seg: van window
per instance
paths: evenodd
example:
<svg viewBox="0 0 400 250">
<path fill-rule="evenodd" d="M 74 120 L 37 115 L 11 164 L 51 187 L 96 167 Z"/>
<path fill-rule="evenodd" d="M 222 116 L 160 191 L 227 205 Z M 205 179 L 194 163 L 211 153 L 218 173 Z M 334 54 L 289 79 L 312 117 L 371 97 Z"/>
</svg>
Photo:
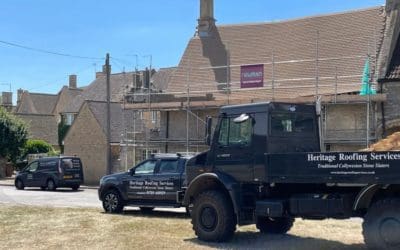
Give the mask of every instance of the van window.
<svg viewBox="0 0 400 250">
<path fill-rule="evenodd" d="M 135 168 L 135 172 L 133 172 L 137 175 L 148 174 L 153 174 L 156 165 L 156 161 L 147 161 L 143 163 Z"/>
<path fill-rule="evenodd" d="M 160 163 L 159 173 L 177 173 L 178 171 L 178 160 L 162 160 Z"/>
<path fill-rule="evenodd" d="M 62 165 L 64 169 L 67 169 L 80 168 L 81 166 L 79 159 L 62 159 Z"/>
<path fill-rule="evenodd" d="M 33 162 L 26 168 L 26 171 L 30 172 L 34 172 L 37 171 L 38 165 L 39 165 L 37 161 Z"/>
</svg>

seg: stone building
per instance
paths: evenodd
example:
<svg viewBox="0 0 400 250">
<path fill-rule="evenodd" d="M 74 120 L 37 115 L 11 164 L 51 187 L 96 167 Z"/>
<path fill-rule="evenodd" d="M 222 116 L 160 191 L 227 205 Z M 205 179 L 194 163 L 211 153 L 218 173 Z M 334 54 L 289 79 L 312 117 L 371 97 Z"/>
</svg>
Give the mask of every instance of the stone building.
<svg viewBox="0 0 400 250">
<path fill-rule="evenodd" d="M 59 148 L 58 137 L 58 124 L 60 123 L 61 119 L 59 112 L 64 108 L 66 104 L 72 101 L 72 99 L 81 93 L 82 89 L 76 87 L 76 75 L 71 75 L 69 80 L 69 86 L 63 86 L 58 94 L 54 94 L 32 93 L 28 91 L 20 89 L 18 90 L 17 99 L 17 105 L 14 111 L 14 114 L 26 122 L 28 126 L 29 138 L 44 140 L 49 143 L 55 148 Z"/>
<path fill-rule="evenodd" d="M 397 78 L 391 77 L 397 68 L 398 52 L 395 48 L 397 41 L 399 29 L 398 1 L 389 1 L 385 7 L 381 6 L 365 9 L 332 14 L 308 17 L 285 21 L 227 25 L 217 25 L 214 17 L 212 0 L 200 0 L 200 15 L 195 35 L 190 39 L 179 64 L 169 76 L 161 93 L 151 93 L 149 103 L 132 102 L 125 107 L 135 110 L 156 110 L 160 112 L 160 129 L 159 138 L 152 138 L 147 141 L 159 150 L 168 152 L 185 151 L 196 152 L 206 149 L 202 143 L 204 136 L 204 121 L 206 115 L 215 116 L 222 105 L 270 101 L 315 104 L 318 98 L 322 103 L 322 112 L 321 133 L 323 150 L 355 150 L 363 148 L 385 134 L 394 131 L 400 115 L 393 110 L 398 106 L 396 84 Z M 370 85 L 378 91 L 376 95 L 360 96 L 362 74 L 367 60 L 370 65 Z M 243 81 L 243 73 L 251 67 L 258 68 L 262 77 L 257 86 L 246 86 Z M 383 75 L 379 72 L 385 63 L 390 65 Z"/>
<path fill-rule="evenodd" d="M 84 101 L 75 120 L 64 138 L 65 155 L 75 155 L 80 157 L 83 164 L 85 183 L 90 184 L 98 184 L 99 179 L 107 173 L 107 103 L 96 101 Z M 125 171 L 133 165 L 133 160 L 134 154 L 131 148 L 123 145 L 122 141 L 131 137 L 126 131 L 132 131 L 141 124 L 137 121 L 135 122 L 133 118 L 133 111 L 124 110 L 121 103 L 111 103 L 110 107 L 111 115 L 111 122 L 110 126 L 111 136 L 110 142 L 111 148 L 112 172 L 116 172 Z"/>
</svg>

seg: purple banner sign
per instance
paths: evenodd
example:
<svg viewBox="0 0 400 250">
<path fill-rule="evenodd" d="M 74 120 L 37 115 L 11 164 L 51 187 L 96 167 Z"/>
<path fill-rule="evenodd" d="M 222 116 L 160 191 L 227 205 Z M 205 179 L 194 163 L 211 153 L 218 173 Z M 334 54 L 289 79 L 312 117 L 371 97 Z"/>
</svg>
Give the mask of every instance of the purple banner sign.
<svg viewBox="0 0 400 250">
<path fill-rule="evenodd" d="M 258 65 L 251 65 L 241 66 L 241 88 L 248 88 L 263 87 L 264 85 L 264 66 L 265 65 L 262 64 Z"/>
</svg>

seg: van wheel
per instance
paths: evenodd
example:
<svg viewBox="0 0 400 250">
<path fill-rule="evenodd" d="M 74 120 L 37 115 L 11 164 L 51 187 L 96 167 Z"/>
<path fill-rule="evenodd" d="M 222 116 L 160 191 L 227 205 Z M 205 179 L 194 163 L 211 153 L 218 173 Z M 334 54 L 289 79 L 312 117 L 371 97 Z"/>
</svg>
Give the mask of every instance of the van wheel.
<svg viewBox="0 0 400 250">
<path fill-rule="evenodd" d="M 364 218 L 363 227 L 363 232 L 364 240 L 368 248 L 373 249 L 390 249 L 388 250 L 400 249 L 400 208 L 400 199 L 386 199 L 375 202 L 368 210 Z"/>
<path fill-rule="evenodd" d="M 277 218 L 263 217 L 258 217 L 257 220 L 256 225 L 257 229 L 259 229 L 261 233 L 280 234 L 284 234 L 288 232 L 290 230 L 294 223 L 295 219 L 290 217 L 281 217 Z"/>
<path fill-rule="evenodd" d="M 108 190 L 104 195 L 102 201 L 103 209 L 108 213 L 119 213 L 123 211 L 123 207 L 124 207 L 122 199 L 118 191 L 114 190 Z"/>
<path fill-rule="evenodd" d="M 49 191 L 54 191 L 56 190 L 56 186 L 54 181 L 51 179 L 50 178 L 47 182 L 47 187 Z"/>
<path fill-rule="evenodd" d="M 154 207 L 139 207 L 142 213 L 149 213 L 154 210 Z"/>
<path fill-rule="evenodd" d="M 41 186 L 40 189 L 42 190 L 46 190 L 46 187 L 45 186 Z"/>
<path fill-rule="evenodd" d="M 23 181 L 21 179 L 17 179 L 15 182 L 15 187 L 19 190 L 23 190 L 25 186 L 24 185 Z"/>
<path fill-rule="evenodd" d="M 220 242 L 229 240 L 233 235 L 236 228 L 236 218 L 230 201 L 223 193 L 216 191 L 205 191 L 198 196 L 195 200 L 193 210 L 191 214 L 193 229 L 200 240 L 207 241 L 213 241 Z"/>
</svg>

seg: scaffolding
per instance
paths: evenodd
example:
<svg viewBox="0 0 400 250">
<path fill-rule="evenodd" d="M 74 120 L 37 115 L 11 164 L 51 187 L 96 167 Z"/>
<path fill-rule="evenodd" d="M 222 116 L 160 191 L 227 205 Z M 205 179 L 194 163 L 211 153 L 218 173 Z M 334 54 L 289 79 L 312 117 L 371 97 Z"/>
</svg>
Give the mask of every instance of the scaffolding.
<svg viewBox="0 0 400 250">
<path fill-rule="evenodd" d="M 232 56 L 228 50 L 226 54 L 226 65 L 206 66 L 193 66 L 190 53 L 186 65 L 181 65 L 177 70 L 183 71 L 186 75 L 186 84 L 182 86 L 181 90 L 161 91 L 150 82 L 146 87 L 143 83 L 140 89 L 136 88 L 124 95 L 124 108 L 134 110 L 135 114 L 134 119 L 141 120 L 141 127 L 133 131 L 126 131 L 125 136 L 121 141 L 121 145 L 131 145 L 135 154 L 140 150 L 147 152 L 141 156 L 148 156 L 148 152 L 169 152 L 169 145 L 174 144 L 183 152 L 187 153 L 198 152 L 205 149 L 203 129 L 206 114 L 216 115 L 215 110 L 224 105 L 273 101 L 295 103 L 316 103 L 317 99 L 321 100 L 322 105 L 321 122 L 321 140 L 324 147 L 329 144 L 363 144 L 367 146 L 373 141 L 377 139 L 376 132 L 377 127 L 376 104 L 386 100 L 386 95 L 381 93 L 371 96 L 362 96 L 358 95 L 361 85 L 361 70 L 359 74 L 354 72 L 354 68 L 361 69 L 367 58 L 371 63 L 371 85 L 376 88 L 375 71 L 379 46 L 375 34 L 373 44 L 369 41 L 363 54 L 322 57 L 320 51 L 323 43 L 318 31 L 315 42 L 315 58 L 290 58 L 289 53 L 282 56 L 272 49 L 269 57 L 265 57 L 265 61 L 255 61 L 250 64 L 231 64 Z M 366 125 L 355 126 L 350 129 L 332 129 L 329 117 L 332 107 L 349 104 L 358 106 Z M 232 81 L 239 78 L 241 66 L 261 64 L 264 68 L 264 86 L 256 88 L 240 88 L 240 81 Z M 183 137 L 172 138 L 169 134 L 170 118 L 170 112 L 180 113 L 180 118 L 185 117 L 181 124 L 186 124 L 178 129 L 184 129 Z M 222 75 L 225 81 L 211 79 L 214 75 Z M 198 77 L 208 75 L 210 81 L 199 80 L 207 77 Z M 136 162 L 139 157 L 134 157 Z"/>
</svg>

